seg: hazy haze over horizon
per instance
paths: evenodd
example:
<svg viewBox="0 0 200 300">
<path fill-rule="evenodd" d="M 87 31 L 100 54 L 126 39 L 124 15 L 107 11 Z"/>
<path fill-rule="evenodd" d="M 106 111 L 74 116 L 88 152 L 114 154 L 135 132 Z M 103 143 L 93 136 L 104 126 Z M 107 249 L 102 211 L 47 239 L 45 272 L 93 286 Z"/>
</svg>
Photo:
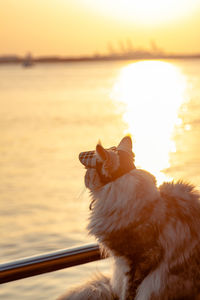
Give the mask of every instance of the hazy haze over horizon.
<svg viewBox="0 0 200 300">
<path fill-rule="evenodd" d="M 112 0 L 108 2 L 104 0 L 98 0 L 94 1 L 88 0 L 45 0 L 41 1 L 37 0 L 9 0 L 0 2 L 0 38 L 1 42 L 0 55 L 10 54 L 23 55 L 30 51 L 34 56 L 43 55 L 91 55 L 97 53 L 103 54 L 111 52 L 127 51 L 129 48 L 134 49 L 142 48 L 147 49 L 152 49 L 152 40 L 161 49 L 169 53 L 200 53 L 200 44 L 199 40 L 200 24 L 200 1 L 196 0 L 179 0 L 175 1 L 169 0 L 161 1 L 155 0 L 147 1 L 143 0 L 139 1 L 121 0 L 116 1 Z"/>
</svg>

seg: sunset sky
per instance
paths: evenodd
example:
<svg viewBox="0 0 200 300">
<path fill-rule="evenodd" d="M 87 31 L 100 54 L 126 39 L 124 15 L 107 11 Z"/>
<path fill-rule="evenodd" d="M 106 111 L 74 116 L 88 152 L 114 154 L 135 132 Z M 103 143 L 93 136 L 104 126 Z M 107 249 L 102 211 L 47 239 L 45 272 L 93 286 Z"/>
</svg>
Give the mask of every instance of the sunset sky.
<svg viewBox="0 0 200 300">
<path fill-rule="evenodd" d="M 200 0 L 4 0 L 0 0 L 0 55 L 10 54 L 24 55 L 28 52 L 32 52 L 33 56 L 46 55 L 51 55 L 74 56 L 99 53 L 100 54 L 106 54 L 110 51 L 126 51 L 129 47 L 151 49 L 152 41 L 161 49 L 167 52 L 174 53 L 200 53 Z"/>
</svg>

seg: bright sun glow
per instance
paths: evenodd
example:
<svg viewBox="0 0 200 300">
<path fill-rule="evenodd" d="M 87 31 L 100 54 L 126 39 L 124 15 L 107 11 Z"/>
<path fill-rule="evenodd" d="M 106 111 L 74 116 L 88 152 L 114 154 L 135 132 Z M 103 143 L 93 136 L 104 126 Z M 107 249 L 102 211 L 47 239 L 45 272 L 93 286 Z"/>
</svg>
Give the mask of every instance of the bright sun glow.
<svg viewBox="0 0 200 300">
<path fill-rule="evenodd" d="M 126 21 L 131 22 L 146 24 L 154 24 L 172 21 L 189 14 L 195 10 L 199 4 L 199 0 L 162 0 L 108 0 L 95 0 L 97 1 L 89 0 L 83 0 L 90 8 L 94 9 L 99 13 L 106 15 L 111 18 L 122 19 Z"/>
<path fill-rule="evenodd" d="M 133 149 L 136 156 L 136 165 L 153 173 L 160 182 L 165 178 L 161 171 L 169 166 L 169 152 L 175 151 L 173 143 L 171 139 L 174 126 L 179 122 L 178 117 L 178 110 L 183 102 L 185 102 L 185 92 L 186 82 L 184 77 L 179 70 L 173 65 L 169 63 L 158 61 L 143 61 L 141 62 L 133 63 L 124 68 L 121 72 L 112 92 L 112 97 L 118 104 L 121 103 L 123 111 L 123 118 L 128 127 L 128 132 L 132 134 L 134 142 Z"/>
</svg>

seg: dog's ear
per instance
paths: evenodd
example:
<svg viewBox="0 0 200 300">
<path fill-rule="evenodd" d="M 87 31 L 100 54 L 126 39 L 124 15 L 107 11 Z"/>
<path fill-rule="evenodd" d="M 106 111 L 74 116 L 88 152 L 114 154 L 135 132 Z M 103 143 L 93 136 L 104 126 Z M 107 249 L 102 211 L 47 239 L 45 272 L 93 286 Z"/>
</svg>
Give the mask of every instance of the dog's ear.
<svg viewBox="0 0 200 300">
<path fill-rule="evenodd" d="M 96 152 L 99 159 L 103 162 L 109 159 L 109 154 L 107 150 L 103 148 L 103 146 L 99 144 L 97 144 L 96 148 Z"/>
<path fill-rule="evenodd" d="M 122 139 L 117 147 L 117 150 L 122 150 L 128 152 L 132 152 L 132 141 L 131 137 L 127 135 L 128 136 L 126 136 Z"/>
</svg>

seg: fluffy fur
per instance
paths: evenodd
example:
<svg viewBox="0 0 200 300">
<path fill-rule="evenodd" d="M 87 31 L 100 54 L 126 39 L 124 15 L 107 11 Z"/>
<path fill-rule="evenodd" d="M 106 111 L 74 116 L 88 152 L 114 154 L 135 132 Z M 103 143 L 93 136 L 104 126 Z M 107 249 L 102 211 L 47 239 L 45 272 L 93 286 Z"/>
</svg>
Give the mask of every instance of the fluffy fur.
<svg viewBox="0 0 200 300">
<path fill-rule="evenodd" d="M 79 287 L 73 288 L 69 291 L 67 295 L 65 295 L 61 296 L 58 300 L 64 300 L 68 299 L 72 300 L 83 299 L 81 300 L 87 299 L 94 300 L 92 299 L 99 300 L 117 300 L 114 295 L 112 289 L 110 282 L 110 279 L 106 277 L 101 274 L 97 274 L 94 279 L 91 280 L 86 284 Z"/>
<path fill-rule="evenodd" d="M 182 300 L 197 299 L 200 291 L 200 210 L 199 195 L 192 185 L 182 182 L 163 183 L 158 189 L 154 176 L 143 170 L 135 169 L 113 181 L 102 185 L 99 175 L 95 169 L 87 169 L 85 177 L 85 184 L 90 191 L 93 204 L 89 220 L 88 229 L 89 233 L 94 236 L 100 244 L 114 259 L 115 264 L 112 277 L 110 279 L 103 277 L 95 280 L 81 287 L 69 292 L 60 299 L 65 300 L 95 299 L 144 300 Z"/>
</svg>

